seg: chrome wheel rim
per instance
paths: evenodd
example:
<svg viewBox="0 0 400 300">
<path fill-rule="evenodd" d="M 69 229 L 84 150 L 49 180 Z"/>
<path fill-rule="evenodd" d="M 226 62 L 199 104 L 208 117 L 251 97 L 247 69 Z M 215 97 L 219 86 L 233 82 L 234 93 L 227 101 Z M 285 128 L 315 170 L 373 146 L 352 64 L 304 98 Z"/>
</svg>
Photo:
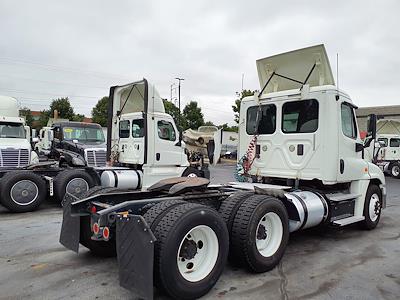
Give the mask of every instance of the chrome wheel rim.
<svg viewBox="0 0 400 300">
<path fill-rule="evenodd" d="M 73 178 L 73 179 L 69 181 L 66 187 L 66 192 L 73 195 L 77 197 L 81 196 L 82 194 L 89 190 L 89 186 L 86 180 L 82 178 Z"/>
<path fill-rule="evenodd" d="M 369 216 L 371 220 L 371 221 L 375 222 L 378 218 L 380 214 L 381 208 L 380 200 L 379 196 L 375 193 L 371 196 L 369 206 Z"/>
<path fill-rule="evenodd" d="M 28 205 L 32 203 L 38 198 L 38 194 L 39 192 L 38 187 L 36 183 L 30 180 L 23 180 L 19 181 L 13 185 L 10 191 L 10 196 L 13 202 L 14 202 L 19 205 L 24 205 L 22 206 Z"/>
</svg>

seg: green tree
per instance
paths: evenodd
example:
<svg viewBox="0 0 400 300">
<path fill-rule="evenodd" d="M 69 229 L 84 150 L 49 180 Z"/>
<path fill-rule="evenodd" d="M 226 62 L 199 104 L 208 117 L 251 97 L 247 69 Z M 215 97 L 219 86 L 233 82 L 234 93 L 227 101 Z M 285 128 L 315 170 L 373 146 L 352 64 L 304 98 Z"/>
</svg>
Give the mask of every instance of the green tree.
<svg viewBox="0 0 400 300">
<path fill-rule="evenodd" d="M 105 96 L 98 101 L 96 105 L 92 110 L 92 119 L 94 123 L 97 123 L 104 127 L 108 126 L 107 125 L 108 113 L 108 107 L 109 97 Z"/>
<path fill-rule="evenodd" d="M 224 131 L 234 132 L 238 132 L 238 126 L 230 126 L 226 123 L 223 124 L 219 126 L 218 127 L 222 129 Z"/>
<path fill-rule="evenodd" d="M 239 119 L 240 109 L 241 102 L 244 97 L 250 96 L 254 95 L 254 91 L 248 90 L 242 90 L 242 91 L 239 95 L 238 94 L 239 98 L 235 100 L 235 103 L 232 107 L 234 114 L 234 119 L 236 123 L 239 123 Z"/>
<path fill-rule="evenodd" d="M 204 126 L 215 126 L 215 124 L 213 122 L 209 121 L 208 121 L 204 123 Z"/>
<path fill-rule="evenodd" d="M 179 109 L 175 104 L 171 102 L 166 99 L 163 99 L 164 106 L 165 110 L 165 112 L 173 117 L 175 123 L 179 130 L 180 131 L 182 131 L 183 128 L 185 123 L 183 119 L 182 115 L 179 114 Z M 179 120 L 180 122 L 177 121 Z"/>
<path fill-rule="evenodd" d="M 185 129 L 191 128 L 192 129 L 196 129 L 199 127 L 204 125 L 204 117 L 200 107 L 198 107 L 198 103 L 195 101 L 190 101 L 185 107 L 182 114 L 184 123 L 186 123 L 182 127 Z"/>
<path fill-rule="evenodd" d="M 39 119 L 39 124 L 40 128 L 47 126 L 48 121 L 51 115 L 50 110 L 42 110 Z"/>
<path fill-rule="evenodd" d="M 85 116 L 82 114 L 74 114 L 71 120 L 77 122 L 82 122 L 84 120 Z"/>
<path fill-rule="evenodd" d="M 64 98 L 53 99 L 50 105 L 50 115 L 53 115 L 55 109 L 56 111 L 57 109 L 59 118 L 73 120 L 74 115 L 74 111 L 72 107 L 68 98 L 69 97 L 62 97 Z"/>
<path fill-rule="evenodd" d="M 27 125 L 30 127 L 32 127 L 33 121 L 33 117 L 30 109 L 26 107 L 23 107 L 19 112 L 20 116 L 25 118 L 26 122 L 26 126 Z"/>
</svg>

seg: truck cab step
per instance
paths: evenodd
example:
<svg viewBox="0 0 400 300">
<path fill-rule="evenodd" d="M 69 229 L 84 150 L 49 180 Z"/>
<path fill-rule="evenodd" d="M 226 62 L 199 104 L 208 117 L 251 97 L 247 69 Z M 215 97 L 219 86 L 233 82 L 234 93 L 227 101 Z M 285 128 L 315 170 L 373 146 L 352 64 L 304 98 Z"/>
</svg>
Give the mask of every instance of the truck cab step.
<svg viewBox="0 0 400 300">
<path fill-rule="evenodd" d="M 325 194 L 328 200 L 332 201 L 337 202 L 343 201 L 350 200 L 357 198 L 361 196 L 361 194 L 349 193 L 331 193 L 329 194 Z"/>
<path fill-rule="evenodd" d="M 338 220 L 334 221 L 333 224 L 334 225 L 341 227 L 344 226 L 354 223 L 359 222 L 364 220 L 366 218 L 363 216 L 353 216 L 351 217 L 345 218 Z"/>
</svg>

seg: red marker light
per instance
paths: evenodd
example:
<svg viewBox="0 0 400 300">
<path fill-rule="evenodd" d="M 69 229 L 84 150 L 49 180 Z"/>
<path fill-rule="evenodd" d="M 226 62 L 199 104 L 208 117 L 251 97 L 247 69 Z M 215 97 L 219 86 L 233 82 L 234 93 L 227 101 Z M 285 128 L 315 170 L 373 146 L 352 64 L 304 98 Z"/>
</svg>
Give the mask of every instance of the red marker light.
<svg viewBox="0 0 400 300">
<path fill-rule="evenodd" d="M 95 214 L 97 211 L 96 207 L 94 206 L 92 206 L 91 209 L 91 213 Z"/>
<path fill-rule="evenodd" d="M 108 227 L 104 227 L 103 232 L 103 238 L 106 240 L 108 240 L 110 235 L 110 231 Z"/>
<path fill-rule="evenodd" d="M 92 229 L 93 233 L 97 235 L 99 233 L 100 229 L 99 225 L 97 224 L 99 223 L 94 223 L 92 227 Z"/>
</svg>

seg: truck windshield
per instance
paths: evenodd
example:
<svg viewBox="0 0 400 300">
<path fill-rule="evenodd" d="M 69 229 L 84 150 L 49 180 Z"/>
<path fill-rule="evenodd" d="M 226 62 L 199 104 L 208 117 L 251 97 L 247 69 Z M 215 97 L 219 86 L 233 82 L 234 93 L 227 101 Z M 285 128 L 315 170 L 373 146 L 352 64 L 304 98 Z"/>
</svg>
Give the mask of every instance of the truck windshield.
<svg viewBox="0 0 400 300">
<path fill-rule="evenodd" d="M 25 139 L 26 135 L 25 129 L 22 123 L 2 122 L 0 122 L 0 137 L 3 138 L 20 138 Z"/>
<path fill-rule="evenodd" d="M 105 141 L 104 135 L 102 130 L 101 128 L 89 127 L 64 127 L 63 130 L 63 139 L 66 140 L 72 140 L 76 139 L 80 142 L 85 143 L 91 142 L 104 143 Z"/>
</svg>

